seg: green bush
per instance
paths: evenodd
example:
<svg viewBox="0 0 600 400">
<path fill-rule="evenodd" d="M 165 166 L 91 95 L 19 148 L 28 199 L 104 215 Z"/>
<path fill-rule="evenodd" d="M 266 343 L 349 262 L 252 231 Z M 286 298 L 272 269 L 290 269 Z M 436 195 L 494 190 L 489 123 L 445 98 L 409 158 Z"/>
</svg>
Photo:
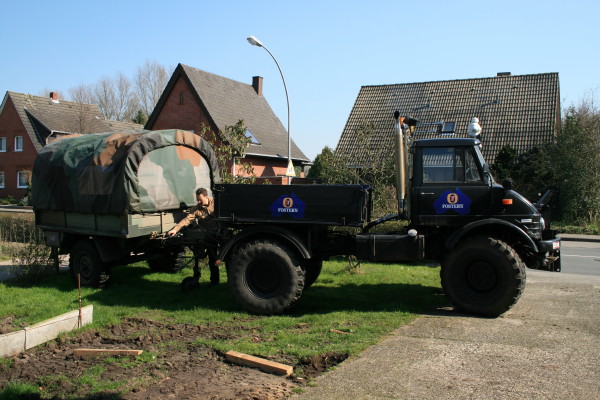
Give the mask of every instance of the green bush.
<svg viewBox="0 0 600 400">
<path fill-rule="evenodd" d="M 41 282 L 47 275 L 53 271 L 50 249 L 44 242 L 43 232 L 35 226 L 33 214 L 0 214 L 0 258 L 5 259 L 10 259 L 13 265 L 12 269 L 17 283 L 24 285 L 32 285 Z"/>
</svg>

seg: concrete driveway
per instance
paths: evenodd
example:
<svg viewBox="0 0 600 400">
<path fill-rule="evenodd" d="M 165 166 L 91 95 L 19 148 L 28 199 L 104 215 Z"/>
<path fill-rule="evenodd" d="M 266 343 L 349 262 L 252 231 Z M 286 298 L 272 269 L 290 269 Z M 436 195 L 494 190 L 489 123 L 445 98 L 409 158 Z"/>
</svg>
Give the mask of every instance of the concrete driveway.
<svg viewBox="0 0 600 400">
<path fill-rule="evenodd" d="M 528 270 L 527 286 L 523 296 L 513 309 L 496 319 L 479 318 L 455 313 L 451 308 L 438 310 L 401 328 L 357 357 L 346 361 L 332 371 L 316 379 L 316 386 L 306 388 L 303 394 L 291 397 L 296 400 L 362 399 L 600 399 L 600 276 L 591 276 Z"/>
</svg>

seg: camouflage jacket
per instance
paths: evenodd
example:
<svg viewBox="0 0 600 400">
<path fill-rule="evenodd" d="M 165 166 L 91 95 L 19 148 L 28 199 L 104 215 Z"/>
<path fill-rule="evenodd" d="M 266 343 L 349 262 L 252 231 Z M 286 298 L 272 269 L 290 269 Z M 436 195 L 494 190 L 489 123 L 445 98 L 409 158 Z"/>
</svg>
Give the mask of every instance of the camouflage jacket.
<svg viewBox="0 0 600 400">
<path fill-rule="evenodd" d="M 198 221 L 198 225 L 203 228 L 208 230 L 212 230 L 216 228 L 216 222 L 213 217 L 214 209 L 214 202 L 212 198 L 209 198 L 209 204 L 205 206 L 198 204 L 190 210 L 188 215 L 177 224 L 173 229 L 175 232 L 179 232 L 183 228 L 189 226 L 196 218 Z"/>
</svg>

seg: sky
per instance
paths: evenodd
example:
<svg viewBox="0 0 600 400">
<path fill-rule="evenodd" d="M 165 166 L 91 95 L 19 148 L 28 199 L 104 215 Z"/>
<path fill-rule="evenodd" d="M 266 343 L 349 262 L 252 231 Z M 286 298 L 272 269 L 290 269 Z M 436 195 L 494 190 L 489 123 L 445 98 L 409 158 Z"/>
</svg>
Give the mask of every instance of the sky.
<svg viewBox="0 0 600 400">
<path fill-rule="evenodd" d="M 246 39 L 250 34 L 260 39 L 276 58 L 283 72 L 289 95 L 292 138 L 312 161 L 326 145 L 335 149 L 361 86 L 491 77 L 500 72 L 510 72 L 514 75 L 559 72 L 562 107 L 579 103 L 583 98 L 600 92 L 600 4 L 597 0 L 443 1 L 353 1 L 281 1 L 126 0 L 28 1 L 0 0 L 0 90 L 41 95 L 48 91 L 58 91 L 62 98 L 68 98 L 68 89 L 83 84 L 94 84 L 103 78 L 122 73 L 131 78 L 146 60 L 155 61 L 171 70 L 181 63 L 251 85 L 253 75 L 264 77 L 264 95 L 283 125 L 287 126 L 287 104 L 281 77 L 274 61 L 264 49 L 250 45 Z"/>
</svg>

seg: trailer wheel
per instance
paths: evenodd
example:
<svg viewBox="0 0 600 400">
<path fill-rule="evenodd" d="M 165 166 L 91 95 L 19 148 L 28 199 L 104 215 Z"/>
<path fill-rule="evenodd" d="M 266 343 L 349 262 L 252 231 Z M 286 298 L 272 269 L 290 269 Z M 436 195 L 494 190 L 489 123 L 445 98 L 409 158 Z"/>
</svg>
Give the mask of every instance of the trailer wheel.
<svg viewBox="0 0 600 400">
<path fill-rule="evenodd" d="M 322 260 L 312 259 L 304 260 L 303 265 L 304 272 L 305 276 L 304 285 L 304 289 L 302 290 L 307 290 L 316 281 L 322 270 L 323 262 Z"/>
<path fill-rule="evenodd" d="M 183 257 L 185 252 L 181 249 L 174 249 L 172 250 L 164 250 L 152 255 L 147 261 L 147 263 L 152 271 L 159 272 L 170 272 L 175 273 L 180 271 L 184 268 L 185 264 Z"/>
<path fill-rule="evenodd" d="M 453 304 L 459 309 L 466 312 L 487 317 L 497 317 L 511 308 L 517 301 L 524 290 L 526 278 L 525 266 L 516 251 L 503 241 L 493 237 L 470 237 L 457 247 L 443 260 L 440 274 L 442 286 L 446 294 Z"/>
<path fill-rule="evenodd" d="M 77 276 L 79 273 L 81 286 L 86 287 L 102 287 L 106 285 L 109 279 L 109 274 L 101 260 L 97 250 L 93 242 L 87 240 L 77 242 L 73 247 L 70 253 L 69 265 L 72 278 L 77 285 Z"/>
<path fill-rule="evenodd" d="M 301 297 L 304 285 L 304 273 L 296 256 L 285 247 L 278 243 L 264 240 L 251 242 L 240 247 L 232 256 L 228 269 L 228 283 L 230 291 L 243 308 L 252 313 L 268 315 L 282 313 Z"/>
</svg>

